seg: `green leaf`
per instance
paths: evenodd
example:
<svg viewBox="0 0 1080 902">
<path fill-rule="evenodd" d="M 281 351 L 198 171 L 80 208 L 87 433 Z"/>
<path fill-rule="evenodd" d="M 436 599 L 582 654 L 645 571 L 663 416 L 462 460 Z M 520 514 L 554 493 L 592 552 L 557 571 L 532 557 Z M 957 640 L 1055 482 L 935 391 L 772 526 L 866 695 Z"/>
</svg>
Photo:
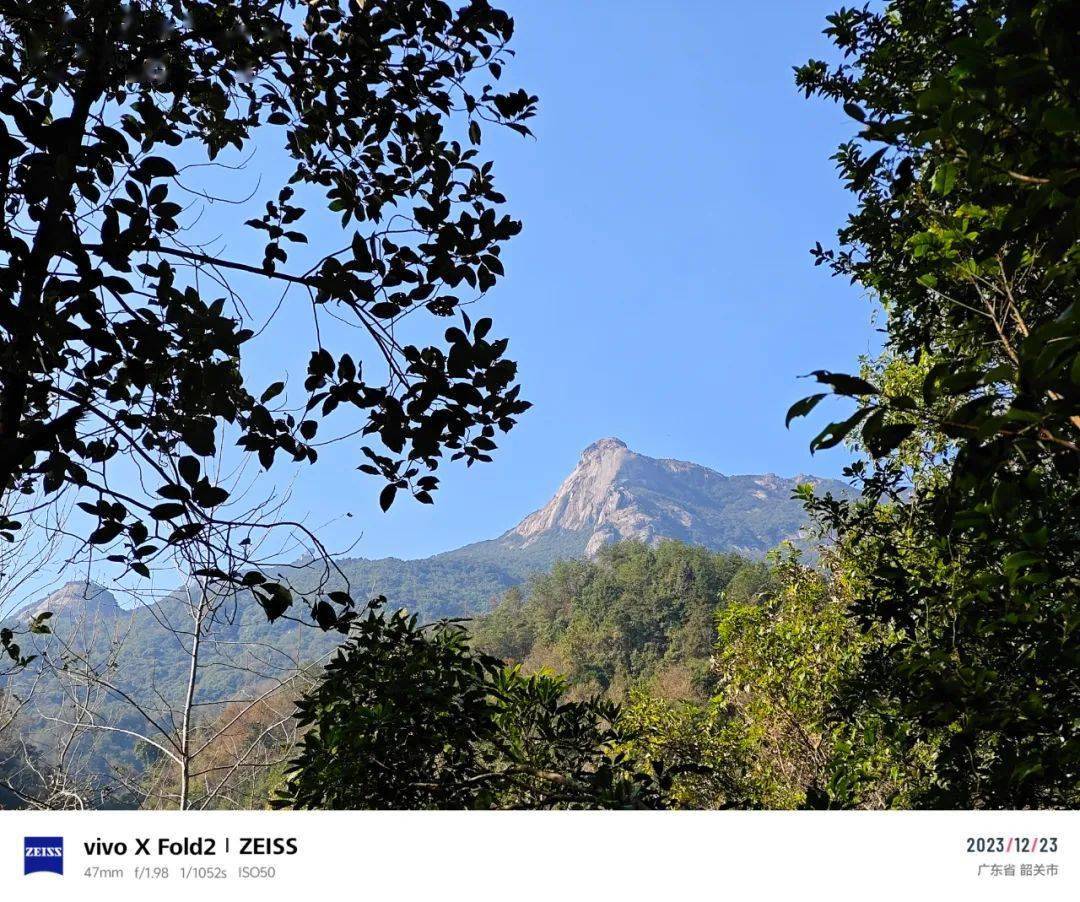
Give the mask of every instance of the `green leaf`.
<svg viewBox="0 0 1080 902">
<path fill-rule="evenodd" d="M 952 191 L 956 181 L 957 175 L 957 168 L 955 164 L 951 162 L 944 162 L 938 166 L 935 170 L 932 182 L 932 187 L 935 193 L 946 197 Z"/>
<path fill-rule="evenodd" d="M 844 102 L 843 107 L 844 111 L 851 117 L 860 122 L 866 122 L 866 113 L 859 105 L 852 102 Z"/>
<path fill-rule="evenodd" d="M 810 446 L 811 453 L 834 447 L 844 440 L 859 423 L 875 408 L 871 407 L 865 407 L 858 410 L 849 418 L 843 421 L 829 424 L 811 441 Z"/>
<path fill-rule="evenodd" d="M 785 427 L 789 427 L 793 419 L 807 415 L 813 410 L 822 399 L 826 397 L 826 393 L 819 393 L 801 399 L 793 404 L 788 411 L 785 420 Z"/>
<path fill-rule="evenodd" d="M 880 393 L 878 388 L 862 378 L 846 374 L 836 373 L 825 370 L 812 371 L 808 376 L 812 376 L 820 383 L 831 386 L 836 394 L 854 397 L 868 395 L 875 395 Z"/>
</svg>

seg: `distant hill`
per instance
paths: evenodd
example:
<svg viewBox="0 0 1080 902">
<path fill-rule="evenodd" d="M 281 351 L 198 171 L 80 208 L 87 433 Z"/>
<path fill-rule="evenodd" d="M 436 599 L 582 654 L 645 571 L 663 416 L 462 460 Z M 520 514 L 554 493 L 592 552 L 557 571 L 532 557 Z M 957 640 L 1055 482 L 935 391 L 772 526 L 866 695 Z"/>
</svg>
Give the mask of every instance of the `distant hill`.
<svg viewBox="0 0 1080 902">
<path fill-rule="evenodd" d="M 810 483 L 820 492 L 849 493 L 849 486 L 839 481 L 804 475 L 787 478 L 772 474 L 727 476 L 701 465 L 672 459 L 658 459 L 634 452 L 618 438 L 604 438 L 588 446 L 550 501 L 501 536 L 423 559 L 349 559 L 339 562 L 358 595 L 384 594 L 393 601 L 432 616 L 455 616 L 487 610 L 505 589 L 524 582 L 531 573 L 546 571 L 555 561 L 594 556 L 604 544 L 633 538 L 655 547 L 664 538 L 757 559 L 786 539 L 805 545 L 806 511 L 791 496 L 797 484 Z"/>
<path fill-rule="evenodd" d="M 16 619 L 29 620 L 45 612 L 51 612 L 54 618 L 111 617 L 121 612 L 114 596 L 103 587 L 83 581 L 73 581 L 66 584 L 46 597 L 25 606 L 14 613 Z"/>
<path fill-rule="evenodd" d="M 417 611 L 423 619 L 482 614 L 492 609 L 510 587 L 523 585 L 531 575 L 548 571 L 558 560 L 593 559 L 608 545 L 630 539 L 659 550 L 667 539 L 710 551 L 758 558 L 785 539 L 804 543 L 805 512 L 790 496 L 797 483 L 812 482 L 820 491 L 849 492 L 843 483 L 812 477 L 783 478 L 771 474 L 726 476 L 697 464 L 636 454 L 618 439 L 607 438 L 590 445 L 549 502 L 499 537 L 422 559 L 346 559 L 338 562 L 357 600 L 383 594 L 393 606 Z M 117 688 L 149 701 L 149 713 L 167 719 L 183 693 L 189 663 L 170 625 L 191 631 L 182 588 L 146 606 L 123 608 L 106 588 L 85 582 L 71 582 L 49 596 L 25 606 L 9 619 L 23 623 L 41 611 L 53 611 L 50 627 L 78 651 L 86 651 L 99 663 L 111 660 Z M 241 600 L 227 612 L 202 651 L 203 670 L 197 694 L 204 705 L 244 695 L 273 676 L 331 653 L 342 636 L 288 620 L 269 623 L 259 605 Z M 95 769 L 135 761 L 132 737 L 112 732 L 99 735 L 91 764 Z M 103 715 L 116 728 L 138 730 L 139 718 L 127 704 L 103 698 Z M 314 568 L 300 563 L 275 573 L 299 589 L 314 582 Z M 58 689 L 40 686 L 38 701 L 55 706 L 62 699 Z M 37 636 L 31 643 L 48 645 L 54 639 Z M 306 611 L 294 610 L 288 613 L 305 620 Z"/>
<path fill-rule="evenodd" d="M 780 477 L 772 474 L 727 476 L 698 464 L 670 459 L 658 459 L 634 452 L 618 438 L 604 438 L 588 446 L 549 502 L 498 537 L 422 559 L 345 559 L 338 562 L 356 599 L 385 594 L 392 605 L 417 611 L 425 618 L 469 615 L 488 611 L 507 588 L 524 583 L 531 574 L 546 571 L 558 560 L 594 557 L 603 545 L 630 538 L 654 547 L 665 539 L 757 559 L 786 539 L 805 544 L 805 511 L 791 496 L 798 483 L 810 483 L 820 491 L 851 492 L 843 482 L 810 476 Z M 52 610 L 57 627 L 80 618 L 109 623 L 109 630 L 145 635 L 141 667 L 167 670 L 169 663 L 155 652 L 168 634 L 159 621 L 175 619 L 175 602 L 166 597 L 153 608 L 121 609 L 109 591 L 91 584 L 73 581 L 48 597 L 25 606 L 15 617 L 24 619 L 43 610 Z M 304 628 L 288 624 L 267 624 L 262 610 L 253 604 L 238 606 L 229 627 L 230 638 L 285 643 L 299 653 L 319 653 L 334 637 L 306 637 Z M 304 565 L 282 568 L 280 573 L 300 589 L 312 581 Z"/>
</svg>

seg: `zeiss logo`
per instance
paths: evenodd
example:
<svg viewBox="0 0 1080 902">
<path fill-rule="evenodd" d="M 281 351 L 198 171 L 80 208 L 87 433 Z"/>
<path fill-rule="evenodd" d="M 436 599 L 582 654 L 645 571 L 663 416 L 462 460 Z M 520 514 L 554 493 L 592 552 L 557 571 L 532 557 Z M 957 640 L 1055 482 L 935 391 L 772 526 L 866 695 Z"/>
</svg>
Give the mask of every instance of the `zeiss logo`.
<svg viewBox="0 0 1080 902">
<path fill-rule="evenodd" d="M 63 837 L 24 837 L 24 875 L 40 872 L 50 872 L 63 875 Z"/>
</svg>

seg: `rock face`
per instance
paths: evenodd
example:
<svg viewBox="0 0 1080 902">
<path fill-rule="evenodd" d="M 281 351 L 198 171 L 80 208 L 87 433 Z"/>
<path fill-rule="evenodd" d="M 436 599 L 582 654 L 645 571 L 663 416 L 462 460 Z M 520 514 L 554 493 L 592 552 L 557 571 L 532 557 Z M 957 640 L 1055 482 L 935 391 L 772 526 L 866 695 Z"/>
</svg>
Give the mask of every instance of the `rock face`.
<svg viewBox="0 0 1080 902">
<path fill-rule="evenodd" d="M 353 590 L 362 596 L 386 595 L 393 603 L 421 613 L 425 619 L 466 615 L 487 609 L 508 587 L 525 583 L 531 574 L 548 569 L 555 561 L 595 555 L 605 544 L 629 538 L 653 544 L 669 539 L 759 558 L 784 540 L 803 541 L 807 519 L 801 503 L 791 497 L 796 484 L 811 483 L 822 492 L 849 493 L 849 487 L 837 481 L 805 476 L 785 478 L 771 474 L 727 476 L 703 466 L 679 460 L 653 458 L 634 452 L 618 438 L 604 438 L 585 448 L 577 464 L 547 504 L 498 537 L 418 560 L 349 558 L 339 562 Z M 48 597 L 24 608 L 17 616 L 28 617 L 49 609 L 57 616 L 56 624 L 75 623 L 77 613 L 85 612 L 87 620 L 111 626 L 142 614 L 119 608 L 111 593 L 92 584 L 73 581 Z M 260 635 L 267 627 L 262 611 L 253 605 L 243 611 L 252 621 L 236 627 L 247 635 Z M 281 633 L 280 625 L 273 625 L 265 641 Z M 297 571 L 294 582 L 302 588 L 305 574 Z"/>
<path fill-rule="evenodd" d="M 52 612 L 55 618 L 63 617 L 65 621 L 86 620 L 98 620 L 115 616 L 121 611 L 114 596 L 107 590 L 93 583 L 84 581 L 74 581 L 66 584 L 43 599 L 28 605 L 16 613 L 16 618 L 28 620 L 46 611 Z"/>
<path fill-rule="evenodd" d="M 584 449 L 578 464 L 545 507 L 528 516 L 510 532 L 520 538 L 522 548 L 530 545 L 541 535 L 552 530 L 578 531 L 588 529 L 592 534 L 589 539 L 587 550 L 590 555 L 604 542 L 601 533 L 613 532 L 625 536 L 642 536 L 650 530 L 645 516 L 635 509 L 631 496 L 618 483 L 628 464 L 638 457 L 618 438 L 604 438 Z"/>
<path fill-rule="evenodd" d="M 806 516 L 800 504 L 791 498 L 795 485 L 806 482 L 835 491 L 846 491 L 846 486 L 834 481 L 802 476 L 784 478 L 773 475 L 726 476 L 704 466 L 672 459 L 656 459 L 631 451 L 622 440 L 606 437 L 585 448 L 577 465 L 545 507 L 527 517 L 498 540 L 510 548 L 525 549 L 556 534 L 582 536 L 584 554 L 592 556 L 607 542 L 633 538 L 653 544 L 663 539 L 675 539 L 716 549 L 760 555 L 785 539 L 800 541 Z"/>
</svg>

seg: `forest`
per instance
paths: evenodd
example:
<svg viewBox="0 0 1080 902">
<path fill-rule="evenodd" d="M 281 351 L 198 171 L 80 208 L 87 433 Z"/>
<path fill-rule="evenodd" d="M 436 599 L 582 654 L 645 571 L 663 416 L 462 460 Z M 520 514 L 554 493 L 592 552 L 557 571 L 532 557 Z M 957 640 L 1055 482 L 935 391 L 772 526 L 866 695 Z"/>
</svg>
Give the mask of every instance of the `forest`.
<svg viewBox="0 0 1080 902">
<path fill-rule="evenodd" d="M 472 306 L 506 276 L 504 249 L 521 232 L 486 156 L 509 138 L 530 140 L 540 98 L 512 81 L 514 18 L 485 0 L 256 0 L 236 5 L 207 0 L 15 0 L 0 9 L 0 589 L 13 602 L 47 557 L 64 559 L 72 575 L 108 565 L 117 598 L 155 598 L 148 607 L 35 608 L 0 628 L 0 806 L 29 808 L 1068 809 L 1080 803 L 1080 5 L 1064 0 L 900 0 L 835 11 L 824 23 L 830 58 L 795 61 L 793 91 L 844 113 L 847 135 L 832 157 L 851 212 L 812 247 L 809 262 L 862 291 L 881 331 L 881 347 L 839 371 L 815 369 L 785 422 L 815 421 L 814 454 L 849 454 L 844 493 L 797 486 L 812 540 L 781 544 L 762 558 L 674 541 L 618 541 L 506 578 L 497 543 L 474 547 L 485 581 L 459 590 L 484 611 L 462 616 L 425 594 L 426 612 L 366 591 L 375 571 L 353 566 L 289 508 L 292 473 L 326 467 L 341 446 L 372 510 L 439 503 L 441 482 L 457 467 L 479 478 L 532 404 L 506 337 Z M 200 224 L 202 205 L 224 200 L 228 170 L 267 146 L 279 149 L 247 222 Z M 293 361 L 260 354 L 260 342 L 287 297 L 311 311 L 312 328 Z M 455 586 L 475 571 L 453 560 L 430 564 L 431 579 Z M 182 667 L 155 667 L 163 646 L 179 647 Z M 408 571 L 401 591 L 425 589 Z"/>
</svg>

